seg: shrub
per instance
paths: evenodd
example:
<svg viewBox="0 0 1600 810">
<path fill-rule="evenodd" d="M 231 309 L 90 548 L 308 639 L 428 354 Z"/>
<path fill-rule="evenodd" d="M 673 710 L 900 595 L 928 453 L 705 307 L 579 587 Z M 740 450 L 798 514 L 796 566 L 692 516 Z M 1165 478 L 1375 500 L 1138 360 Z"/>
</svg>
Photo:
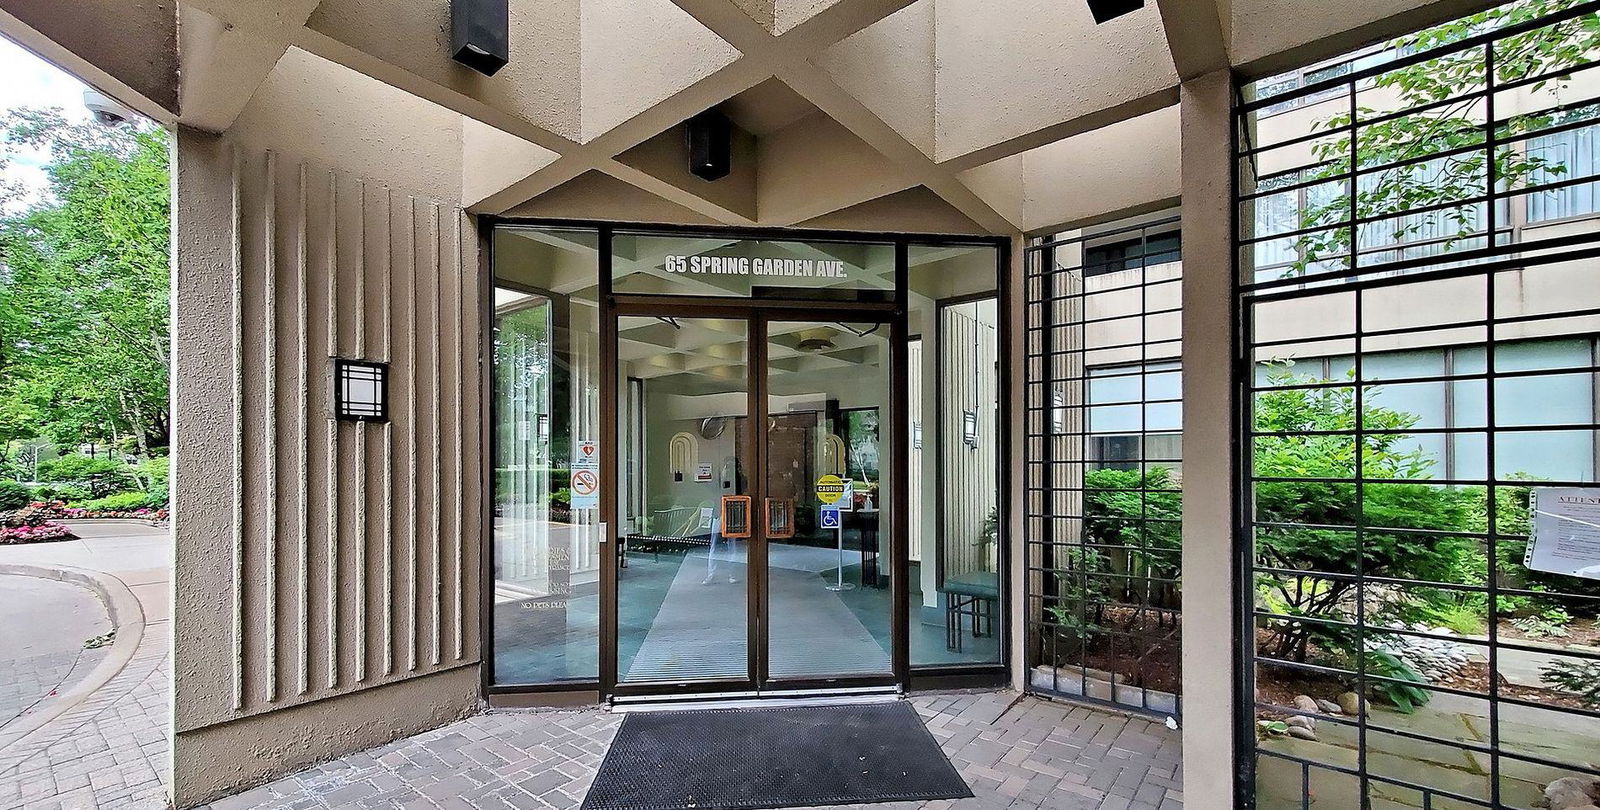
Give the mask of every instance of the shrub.
<svg viewBox="0 0 1600 810">
<path fill-rule="evenodd" d="M 148 507 L 149 496 L 142 492 L 123 492 L 75 504 L 76 507 L 92 512 L 116 512 L 129 511 L 141 508 Z"/>
<path fill-rule="evenodd" d="M 1557 688 L 1577 694 L 1580 700 L 1589 708 L 1600 709 L 1600 661 L 1553 660 L 1541 669 L 1541 680 Z"/>
<path fill-rule="evenodd" d="M 71 484 L 45 484 L 37 487 L 33 490 L 34 501 L 46 503 L 68 503 L 86 500 L 91 497 L 87 489 Z"/>
<path fill-rule="evenodd" d="M 1375 404 L 1376 391 L 1368 389 L 1360 458 L 1365 478 L 1385 482 L 1364 484 L 1359 500 L 1353 482 L 1358 455 L 1353 435 L 1358 423 L 1353 387 L 1273 389 L 1258 395 L 1255 428 L 1267 434 L 1256 440 L 1253 467 L 1261 482 L 1256 485 L 1256 520 L 1276 528 L 1258 533 L 1256 554 L 1263 566 L 1296 571 L 1351 571 L 1359 554 L 1365 575 L 1442 582 L 1463 582 L 1478 555 L 1473 540 L 1407 531 L 1460 529 L 1469 522 L 1469 495 L 1426 481 L 1434 459 L 1421 450 L 1404 450 L 1406 434 L 1419 417 Z M 1341 614 L 1356 595 L 1353 579 L 1263 574 L 1257 577 L 1262 599 L 1275 613 L 1324 621 L 1271 621 L 1273 655 L 1304 662 L 1310 644 L 1352 657 L 1361 646 Z M 1395 598 L 1367 617 L 1368 621 L 1404 620 L 1420 612 L 1448 612 L 1465 598 L 1444 589 L 1416 589 Z M 1269 376 L 1279 385 L 1331 382 L 1307 376 L 1277 373 Z M 1358 550 L 1356 526 L 1364 526 Z"/>
<path fill-rule="evenodd" d="M 1369 650 L 1366 654 L 1366 674 L 1391 680 L 1373 681 L 1371 688 L 1373 695 L 1389 703 L 1402 713 L 1411 714 L 1419 707 L 1428 703 L 1431 696 L 1429 692 L 1412 684 L 1426 685 L 1427 681 L 1403 660 L 1389 652 L 1378 650 Z"/>
<path fill-rule="evenodd" d="M 0 510 L 10 510 L 19 509 L 26 506 L 33 501 L 33 493 L 25 486 L 16 482 L 7 480 L 0 480 Z"/>
<path fill-rule="evenodd" d="M 65 525 L 51 522 L 47 522 L 36 526 L 0 526 L 0 545 L 68 540 L 77 537 Z"/>
<path fill-rule="evenodd" d="M 65 482 L 79 485 L 89 490 L 91 497 L 98 498 L 137 488 L 138 482 L 131 466 L 115 460 L 95 458 L 74 454 L 50 461 L 40 466 L 40 479 L 46 482 Z"/>
<path fill-rule="evenodd" d="M 49 520 L 50 514 L 48 510 L 31 506 L 16 510 L 0 512 L 0 545 L 51 541 L 73 539 L 75 536 L 67 527 Z"/>
<path fill-rule="evenodd" d="M 158 456 L 141 462 L 134 467 L 133 473 L 137 478 L 142 489 L 153 493 L 157 491 L 166 492 L 170 476 L 170 458 L 166 456 Z"/>
</svg>

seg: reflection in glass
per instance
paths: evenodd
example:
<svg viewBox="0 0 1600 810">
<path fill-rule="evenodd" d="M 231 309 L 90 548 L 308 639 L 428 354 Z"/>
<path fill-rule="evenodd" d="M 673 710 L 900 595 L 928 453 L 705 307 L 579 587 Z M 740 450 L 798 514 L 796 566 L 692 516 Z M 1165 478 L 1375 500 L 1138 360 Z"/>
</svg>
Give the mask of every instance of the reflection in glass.
<svg viewBox="0 0 1600 810">
<path fill-rule="evenodd" d="M 767 523 L 767 570 L 770 653 L 769 674 L 773 679 L 890 674 L 893 668 L 888 525 L 882 519 L 890 488 L 880 469 L 880 418 L 889 412 L 889 325 L 861 323 L 770 322 L 767 341 L 768 407 L 766 459 L 767 515 L 793 515 L 790 524 Z M 849 482 L 842 493 L 820 483 L 829 475 Z"/>
<path fill-rule="evenodd" d="M 598 680 L 598 588 L 600 527 L 596 502 L 571 495 L 572 467 L 582 465 L 583 447 L 598 438 L 598 319 L 595 301 L 597 235 L 587 231 L 504 228 L 496 230 L 493 341 L 493 679 L 496 685 Z"/>
<path fill-rule="evenodd" d="M 626 393 L 620 415 L 619 446 L 624 486 L 619 498 L 624 556 L 618 579 L 618 677 L 621 682 L 704 680 L 745 680 L 748 676 L 747 590 L 749 546 L 757 513 L 750 500 L 749 461 L 747 326 L 743 320 L 624 317 L 618 319 L 619 390 Z"/>
<path fill-rule="evenodd" d="M 909 351 L 909 470 L 914 486 L 909 487 L 910 581 L 910 652 L 912 666 L 999 663 L 1004 627 L 1000 596 L 1001 551 L 1004 545 L 999 506 L 999 324 L 996 250 L 987 246 L 912 246 L 909 250 L 910 331 L 918 336 Z"/>
</svg>

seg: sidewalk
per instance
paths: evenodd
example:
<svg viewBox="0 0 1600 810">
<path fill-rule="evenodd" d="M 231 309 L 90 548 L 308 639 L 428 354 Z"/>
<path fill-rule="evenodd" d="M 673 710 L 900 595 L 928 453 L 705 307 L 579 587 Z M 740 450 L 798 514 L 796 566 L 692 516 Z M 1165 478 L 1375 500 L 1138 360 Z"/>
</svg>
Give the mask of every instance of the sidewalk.
<svg viewBox="0 0 1600 810">
<path fill-rule="evenodd" d="M 0 810 L 65 810 L 69 808 L 121 808 L 156 810 L 167 807 L 169 732 L 170 633 L 168 629 L 171 546 L 169 530 L 130 522 L 74 524 L 80 540 L 0 547 L 0 567 L 34 570 L 38 576 L 0 576 L 0 587 L 73 594 L 78 600 L 109 602 L 118 625 L 115 644 L 77 658 L 73 669 L 57 681 L 56 694 L 21 716 L 0 713 Z M 38 623 L 57 623 L 41 605 L 26 605 L 0 613 L 0 638 L 16 637 Z M 69 579 L 98 582 L 103 590 L 98 601 L 90 586 L 41 578 L 50 572 L 69 572 Z M 58 629 L 58 648 L 81 634 L 80 624 Z M 111 626 L 103 604 L 97 617 L 102 633 Z"/>
<path fill-rule="evenodd" d="M 532 810 L 577 810 L 623 717 L 599 708 L 564 711 L 491 712 L 313 768 L 209 805 L 209 810 L 376 810 L 380 808 Z M 1155 720 L 1002 692 L 917 695 L 912 701 L 946 754 L 973 790 L 974 798 L 951 801 L 867 805 L 859 810 L 1113 810 L 1182 810 L 1180 735 Z"/>
</svg>

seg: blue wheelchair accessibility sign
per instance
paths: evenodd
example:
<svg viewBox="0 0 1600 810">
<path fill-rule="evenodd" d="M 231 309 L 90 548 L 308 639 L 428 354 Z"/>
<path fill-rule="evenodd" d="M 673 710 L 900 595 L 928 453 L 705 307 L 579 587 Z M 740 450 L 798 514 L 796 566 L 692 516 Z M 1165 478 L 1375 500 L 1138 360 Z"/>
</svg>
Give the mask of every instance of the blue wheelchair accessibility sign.
<svg viewBox="0 0 1600 810">
<path fill-rule="evenodd" d="M 836 508 L 822 508 L 820 516 L 820 528 L 825 529 L 839 529 L 841 526 L 841 517 L 840 510 Z"/>
</svg>

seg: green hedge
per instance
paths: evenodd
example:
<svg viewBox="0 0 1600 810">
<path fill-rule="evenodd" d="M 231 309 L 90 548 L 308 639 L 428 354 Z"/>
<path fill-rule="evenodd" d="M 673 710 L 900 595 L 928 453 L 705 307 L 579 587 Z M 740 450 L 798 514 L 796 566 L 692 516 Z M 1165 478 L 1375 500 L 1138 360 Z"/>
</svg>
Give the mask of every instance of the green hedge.
<svg viewBox="0 0 1600 810">
<path fill-rule="evenodd" d="M 13 481 L 5 480 L 0 480 L 0 511 L 8 511 L 22 508 L 30 504 L 33 499 L 33 494 L 28 487 Z"/>
</svg>

